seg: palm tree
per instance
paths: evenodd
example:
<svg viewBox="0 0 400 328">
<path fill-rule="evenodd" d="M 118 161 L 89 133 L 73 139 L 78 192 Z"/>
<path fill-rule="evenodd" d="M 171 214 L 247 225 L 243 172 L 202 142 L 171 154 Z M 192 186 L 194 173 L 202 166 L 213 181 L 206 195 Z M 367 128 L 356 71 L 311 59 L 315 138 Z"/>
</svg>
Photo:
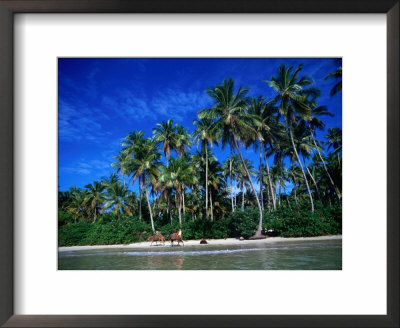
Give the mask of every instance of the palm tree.
<svg viewBox="0 0 400 328">
<path fill-rule="evenodd" d="M 329 179 L 329 180 L 337 194 L 339 200 L 339 202 L 341 198 L 341 194 L 339 190 L 334 183 L 332 177 L 331 177 L 324 161 L 321 154 L 319 145 L 317 145 L 317 142 L 314 136 L 314 133 L 316 129 L 323 130 L 325 127 L 325 123 L 320 120 L 317 116 L 323 116 L 321 115 L 330 116 L 334 116 L 328 110 L 326 106 L 313 106 L 312 109 L 312 118 L 309 120 L 308 125 L 311 137 L 318 154 L 321 162 Z"/>
<path fill-rule="evenodd" d="M 197 179 L 197 178 L 194 174 L 194 168 L 188 160 L 188 156 L 184 156 L 177 158 L 171 158 L 168 166 L 160 166 L 161 172 L 156 186 L 163 186 L 164 189 L 174 189 L 176 194 L 176 204 L 178 211 L 179 221 L 180 227 L 182 224 L 182 219 L 181 215 L 182 205 L 181 206 L 182 199 L 183 187 L 181 186 L 195 184 Z"/>
<path fill-rule="evenodd" d="M 180 157 L 184 153 L 189 149 L 191 148 L 191 136 L 187 129 L 181 125 L 178 125 L 176 132 L 176 149 Z"/>
<path fill-rule="evenodd" d="M 105 194 L 104 196 L 105 185 L 102 183 L 94 180 L 93 184 L 89 184 L 84 187 L 89 190 L 88 191 L 84 201 L 89 204 L 89 206 L 91 210 L 94 214 L 94 218 L 93 222 L 97 221 L 96 220 L 97 215 L 97 211 L 105 201 Z"/>
<path fill-rule="evenodd" d="M 217 143 L 217 137 L 216 130 L 212 129 L 212 125 L 213 121 L 208 119 L 202 119 L 198 120 L 194 120 L 193 123 L 196 127 L 195 131 L 193 133 L 193 140 L 198 146 L 201 142 L 201 148 L 205 153 L 205 168 L 206 166 L 205 175 L 205 191 L 206 195 L 205 197 L 206 219 L 208 219 L 208 161 L 209 163 L 208 156 L 208 148 L 209 144 L 212 148 L 213 143 Z"/>
<path fill-rule="evenodd" d="M 327 140 L 326 144 L 328 145 L 328 150 L 332 148 L 333 148 L 334 152 L 332 153 L 337 154 L 338 161 L 340 166 L 340 155 L 339 157 L 342 147 L 342 130 L 339 128 L 328 128 L 328 134 L 324 136 Z"/>
<path fill-rule="evenodd" d="M 148 187 L 152 185 L 154 186 L 156 185 L 156 181 L 159 175 L 159 161 L 161 156 L 157 148 L 157 141 L 153 140 L 149 138 L 145 138 L 138 142 L 133 155 L 134 157 L 128 169 L 130 174 L 132 175 L 132 186 L 138 179 L 141 190 L 144 189 L 148 206 L 153 233 L 155 231 L 153 217 L 151 206 L 148 193 Z"/>
<path fill-rule="evenodd" d="M 247 100 L 246 95 L 249 90 L 241 86 L 236 94 L 234 91 L 234 83 L 233 79 L 226 79 L 219 85 L 212 89 L 208 89 L 207 93 L 215 103 L 213 107 L 201 110 L 199 114 L 199 118 L 208 118 L 215 121 L 215 126 L 217 130 L 221 132 L 222 147 L 228 144 L 237 151 L 240 157 L 247 175 L 252 190 L 256 199 L 259 212 L 259 225 L 255 235 L 253 237 L 257 238 L 261 237 L 263 215 L 260 202 L 249 172 L 247 168 L 238 143 L 238 140 L 245 144 L 249 140 L 256 140 L 256 131 L 250 126 L 254 118 L 246 112 L 247 104 Z"/>
<path fill-rule="evenodd" d="M 129 174 L 129 167 L 132 163 L 131 164 L 131 160 L 135 152 L 137 147 L 141 145 L 144 137 L 144 132 L 142 131 L 134 131 L 130 133 L 124 138 L 124 139 L 121 144 L 122 145 L 122 149 L 121 154 L 122 154 L 126 155 L 129 159 L 129 160 L 126 164 L 127 168 L 126 168 L 128 176 Z M 142 215 L 142 209 L 141 211 L 142 205 L 142 192 L 140 184 L 139 185 L 139 218 L 141 221 Z"/>
<path fill-rule="evenodd" d="M 279 105 L 278 113 L 283 116 L 289 137 L 304 178 L 310 199 L 311 211 L 314 212 L 314 205 L 311 193 L 304 170 L 302 163 L 298 154 L 293 136 L 293 126 L 300 117 L 308 122 L 311 118 L 311 111 L 310 102 L 308 99 L 309 96 L 319 96 L 319 90 L 312 88 L 304 88 L 312 84 L 311 79 L 304 77 L 298 78 L 298 74 L 304 65 L 299 65 L 296 70 L 292 73 L 293 66 L 286 68 L 286 66 L 282 64 L 279 68 L 278 76 L 272 77 L 270 81 L 266 81 L 278 94 L 274 99 Z"/>
<path fill-rule="evenodd" d="M 156 124 L 156 128 L 153 129 L 153 136 L 154 140 L 162 144 L 162 150 L 164 153 L 166 160 L 166 166 L 169 167 L 169 160 L 172 150 L 177 150 L 179 142 L 178 140 L 177 131 L 178 124 L 173 124 L 173 120 L 167 120 L 169 121 L 164 121 L 160 124 Z M 167 212 L 169 212 L 172 223 L 172 215 L 170 199 L 167 194 L 168 204 L 168 208 Z M 165 189 L 165 192 L 168 192 L 168 189 Z"/>
<path fill-rule="evenodd" d="M 254 118 L 253 127 L 257 132 L 257 137 L 259 144 L 255 143 L 253 144 L 256 151 L 259 145 L 260 165 L 260 175 L 263 175 L 262 162 L 262 154 L 263 152 L 264 160 L 266 165 L 269 185 L 272 189 L 269 166 L 265 151 L 265 144 L 271 145 L 275 142 L 275 138 L 280 132 L 280 125 L 276 116 L 273 115 L 277 112 L 274 101 L 265 102 L 265 98 L 261 97 L 257 98 L 253 98 L 249 107 L 249 112 Z M 262 206 L 263 208 L 263 191 L 263 180 L 260 176 L 260 195 Z M 273 207 L 276 210 L 276 200 L 273 192 L 271 188 Z"/>
<path fill-rule="evenodd" d="M 231 198 L 232 212 L 236 211 L 235 210 L 236 202 L 236 193 L 234 194 L 233 192 L 234 182 L 239 173 L 238 169 L 240 165 L 240 158 L 237 154 L 234 155 L 230 154 L 232 155 L 228 157 L 223 164 L 223 174 L 226 178 L 227 181 L 229 176 L 230 186 L 229 190 Z"/>
<path fill-rule="evenodd" d="M 172 150 L 177 150 L 178 146 L 178 138 L 176 130 L 177 130 L 178 124 L 173 124 L 173 120 L 167 120 L 169 121 L 164 121 L 160 124 L 156 124 L 156 128 L 153 129 L 153 137 L 155 141 L 162 144 L 162 150 L 166 158 L 166 165 L 168 168 L 169 160 Z"/>
<path fill-rule="evenodd" d="M 84 191 L 75 187 L 71 187 L 73 188 L 70 188 L 68 205 L 66 207 L 67 212 L 71 213 L 73 215 L 74 221 L 75 223 L 77 219 L 77 218 L 83 214 L 83 204 L 86 196 Z"/>
<path fill-rule="evenodd" d="M 126 185 L 125 178 L 127 175 L 127 168 L 129 164 L 131 157 L 127 152 L 122 152 L 118 155 L 114 156 L 114 157 L 116 160 L 116 162 L 114 162 L 110 165 L 115 168 L 115 171 L 123 177 L 123 182 L 124 186 Z"/>
<path fill-rule="evenodd" d="M 133 215 L 129 207 L 126 203 L 126 199 L 129 195 L 129 190 L 118 182 L 112 184 L 107 187 L 107 194 L 105 198 L 105 203 L 101 213 L 103 213 L 108 209 L 112 209 L 112 212 L 120 217 L 120 215 L 125 213 L 129 215 Z"/>
<path fill-rule="evenodd" d="M 330 96 L 333 96 L 342 90 L 342 67 L 339 67 L 336 71 L 329 74 L 324 77 L 324 80 L 333 79 L 337 80 L 340 79 L 340 81 L 332 88 L 330 92 Z"/>
</svg>

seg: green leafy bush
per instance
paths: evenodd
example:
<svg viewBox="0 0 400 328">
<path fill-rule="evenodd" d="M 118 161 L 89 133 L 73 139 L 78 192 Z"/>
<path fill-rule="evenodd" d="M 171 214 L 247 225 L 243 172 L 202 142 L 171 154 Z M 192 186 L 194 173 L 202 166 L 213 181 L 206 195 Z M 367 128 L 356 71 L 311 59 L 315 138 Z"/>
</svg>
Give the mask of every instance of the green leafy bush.
<svg viewBox="0 0 400 328">
<path fill-rule="evenodd" d="M 245 239 L 253 235 L 257 229 L 259 220 L 259 214 L 258 210 L 252 209 L 246 209 L 243 211 L 236 211 L 229 216 L 227 220 L 228 227 L 230 236 L 234 237 L 238 237 L 243 236 Z"/>
</svg>

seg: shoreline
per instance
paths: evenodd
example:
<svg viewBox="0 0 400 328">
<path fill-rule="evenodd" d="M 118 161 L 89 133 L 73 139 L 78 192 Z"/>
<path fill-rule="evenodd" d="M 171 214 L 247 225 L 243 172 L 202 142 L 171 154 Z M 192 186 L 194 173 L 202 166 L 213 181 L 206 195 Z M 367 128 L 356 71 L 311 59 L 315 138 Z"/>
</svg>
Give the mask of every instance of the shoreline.
<svg viewBox="0 0 400 328">
<path fill-rule="evenodd" d="M 207 245 L 200 245 L 200 239 L 196 240 L 190 240 L 184 241 L 185 246 L 200 246 L 204 247 L 211 246 L 224 245 L 228 246 L 245 245 L 256 243 L 263 243 L 267 244 L 269 243 L 291 241 L 302 241 L 325 240 L 329 240 L 342 239 L 342 235 L 326 235 L 328 236 L 305 237 L 290 237 L 286 238 L 282 237 L 268 237 L 264 239 L 252 240 L 240 240 L 235 238 L 219 239 L 207 239 Z M 135 243 L 127 244 L 105 245 L 97 245 L 75 246 L 66 246 L 58 247 L 58 252 L 63 252 L 85 250 L 106 249 L 121 248 L 128 249 L 147 248 L 149 249 L 154 247 L 161 248 L 171 248 L 171 242 L 166 240 L 165 245 L 160 245 L 156 246 L 154 242 L 152 246 L 150 246 L 151 242 L 149 241 L 144 241 Z M 175 241 L 174 245 L 177 245 Z"/>
</svg>

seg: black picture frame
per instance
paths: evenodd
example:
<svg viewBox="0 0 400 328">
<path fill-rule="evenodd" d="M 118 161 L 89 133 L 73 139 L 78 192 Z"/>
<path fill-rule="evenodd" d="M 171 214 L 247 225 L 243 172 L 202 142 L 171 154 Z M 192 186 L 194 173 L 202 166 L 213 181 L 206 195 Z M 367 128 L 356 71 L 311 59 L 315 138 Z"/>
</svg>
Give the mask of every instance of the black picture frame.
<svg viewBox="0 0 400 328">
<path fill-rule="evenodd" d="M 388 327 L 399 327 L 399 170 L 399 27 L 399 0 L 214 0 L 193 1 L 181 0 L 58 0 L 0 0 L 0 192 L 0 324 L 6 327 L 198 327 Z M 216 315 L 212 316 L 162 316 L 150 315 L 146 316 L 52 315 L 14 315 L 13 304 L 13 208 L 18 205 L 14 200 L 13 175 L 13 132 L 13 18 L 15 13 L 384 13 L 387 17 L 387 315 L 300 315 L 283 316 L 279 315 L 233 316 Z"/>
</svg>

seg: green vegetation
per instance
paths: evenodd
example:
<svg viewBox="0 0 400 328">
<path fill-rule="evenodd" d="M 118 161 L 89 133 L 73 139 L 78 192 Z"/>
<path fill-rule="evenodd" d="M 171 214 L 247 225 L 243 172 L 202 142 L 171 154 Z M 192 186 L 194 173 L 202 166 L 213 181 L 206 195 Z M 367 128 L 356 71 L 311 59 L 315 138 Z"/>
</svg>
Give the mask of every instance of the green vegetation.
<svg viewBox="0 0 400 328">
<path fill-rule="evenodd" d="M 151 137 L 146 137 L 143 131 L 133 131 L 126 136 L 112 166 L 116 170 L 111 176 L 89 184 L 83 189 L 72 187 L 68 191 L 59 191 L 59 245 L 81 245 L 129 243 L 145 239 L 156 231 L 161 231 L 165 236 L 182 226 L 184 239 L 242 237 L 261 238 L 268 232 L 285 237 L 300 236 L 312 236 L 341 233 L 342 140 L 340 128 L 329 128 L 325 133 L 326 142 L 317 139 L 316 131 L 324 131 L 325 125 L 321 117 L 331 115 L 326 107 L 318 104 L 319 90 L 312 85 L 312 79 L 305 76 L 299 77 L 302 66 L 295 68 L 280 66 L 276 75 L 266 82 L 276 93 L 272 99 L 247 97 L 248 89 L 240 86 L 236 91 L 233 79 L 226 79 L 220 84 L 206 91 L 213 103 L 212 107 L 199 110 L 197 119 L 193 121 L 195 131 L 190 134 L 186 128 L 169 120 L 156 125 Z M 229 148 L 230 156 L 221 164 L 212 151 L 213 147 Z M 252 149 L 259 158 L 259 163 L 254 163 L 243 156 L 243 149 Z M 341 91 L 341 68 L 331 76 L 340 79 L 332 95 Z M 137 184 L 139 192 L 133 192 L 128 188 Z M 273 166 L 268 165 L 268 158 L 273 159 Z"/>
</svg>

